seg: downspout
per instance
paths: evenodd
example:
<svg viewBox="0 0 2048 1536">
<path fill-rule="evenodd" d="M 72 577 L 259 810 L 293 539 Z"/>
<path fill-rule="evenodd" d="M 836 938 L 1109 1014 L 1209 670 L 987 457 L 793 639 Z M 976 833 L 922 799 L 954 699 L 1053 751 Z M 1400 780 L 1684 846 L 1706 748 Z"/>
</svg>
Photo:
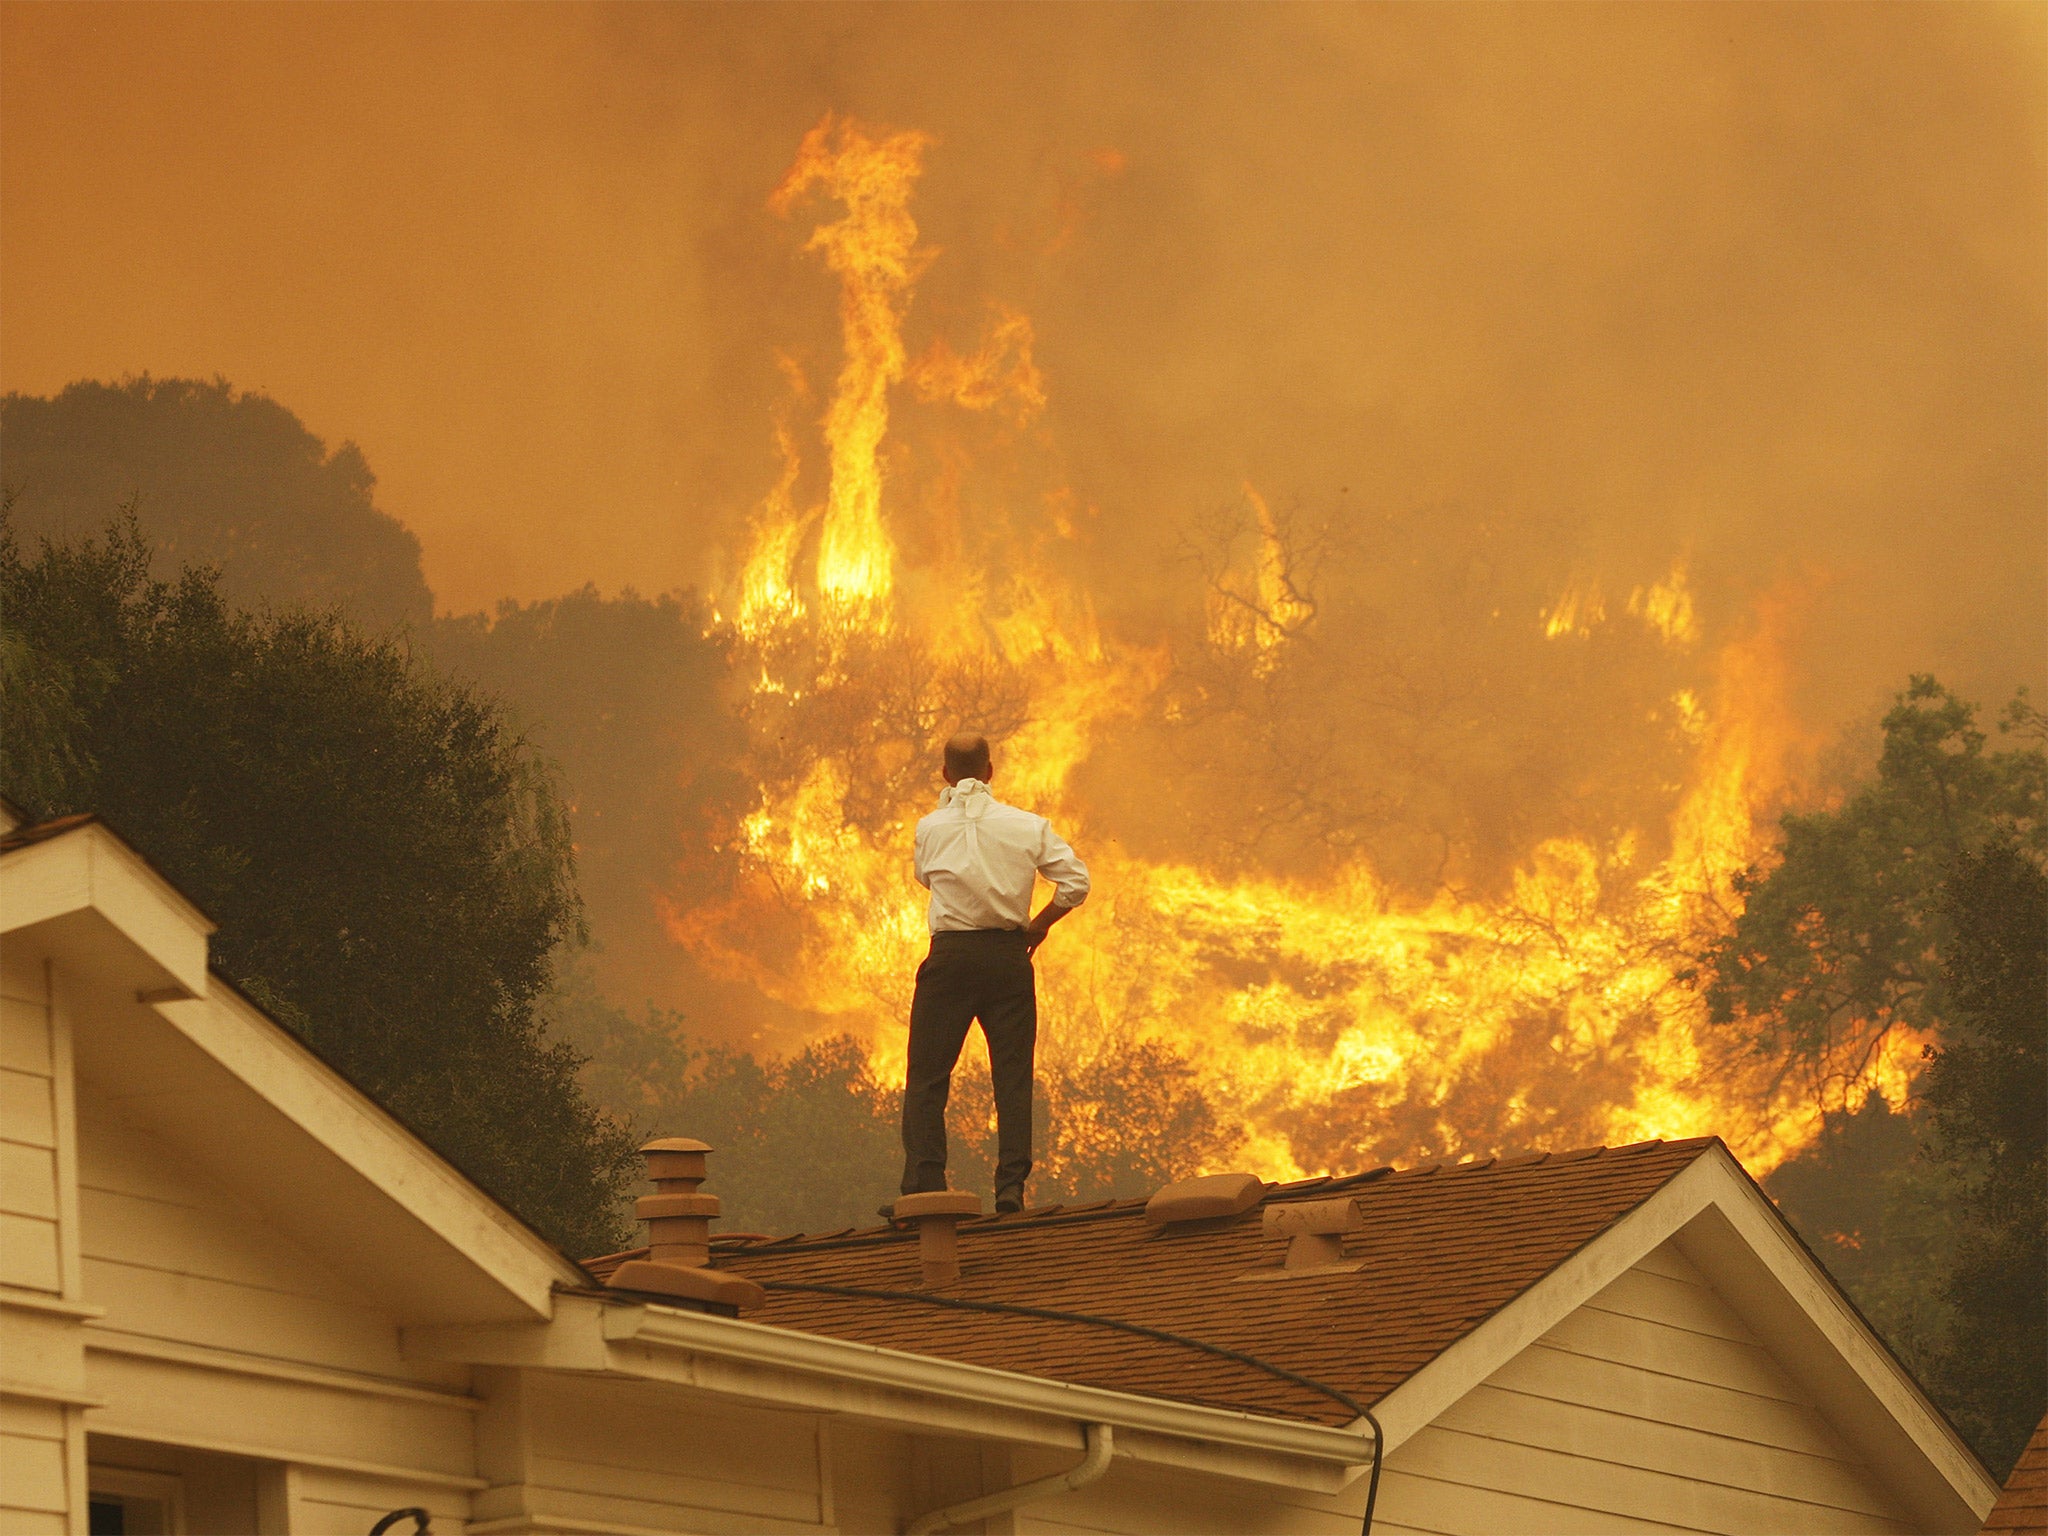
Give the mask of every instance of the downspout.
<svg viewBox="0 0 2048 1536">
<path fill-rule="evenodd" d="M 1037 1500 L 1085 1487 L 1104 1476 L 1113 1454 L 1113 1428 L 1107 1423 L 1084 1424 L 1085 1455 L 1082 1461 L 1066 1471 L 1027 1482 L 988 1495 L 946 1506 L 925 1514 L 905 1527 L 905 1536 L 929 1536 L 1023 1506 Z"/>
</svg>

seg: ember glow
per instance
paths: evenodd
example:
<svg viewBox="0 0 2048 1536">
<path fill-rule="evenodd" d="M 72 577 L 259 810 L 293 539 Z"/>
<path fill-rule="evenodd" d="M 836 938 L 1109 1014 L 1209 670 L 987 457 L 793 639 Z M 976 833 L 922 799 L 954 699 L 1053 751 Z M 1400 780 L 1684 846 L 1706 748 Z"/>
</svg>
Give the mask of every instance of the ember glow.
<svg viewBox="0 0 2048 1536">
<path fill-rule="evenodd" d="M 1191 845 L 1177 862 L 1131 854 L 1081 786 L 1090 751 L 1134 721 L 1162 718 L 1174 643 L 1104 635 L 1076 561 L 1061 559 L 1082 497 L 1069 487 L 974 474 L 977 446 L 1001 453 L 1025 441 L 1046 398 L 1028 317 L 995 307 L 982 340 L 961 352 L 941 340 L 913 360 L 903 337 L 918 278 L 939 254 L 920 244 L 912 200 L 932 139 L 827 117 L 805 139 L 769 206 L 792 220 L 822 216 L 804 244 L 838 280 L 843 358 L 822 411 L 801 368 L 786 360 L 791 396 L 774 432 L 784 468 L 759 506 L 726 621 L 745 657 L 758 802 L 733 832 L 737 880 L 724 900 L 669 904 L 671 932 L 704 962 L 815 1020 L 818 1034 L 849 1030 L 868 1041 L 883 1071 L 899 1071 L 912 975 L 925 944 L 922 893 L 909 878 L 910 827 L 932 803 L 935 743 L 956 728 L 980 727 L 997 740 L 997 793 L 1054 817 L 1095 871 L 1095 896 L 1041 954 L 1042 1052 L 1077 1060 L 1158 1036 L 1193 1060 L 1218 1107 L 1243 1117 L 1248 1164 L 1279 1177 L 1365 1163 L 1720 1132 L 1761 1172 L 1804 1143 L 1817 1122 L 1814 1094 L 1715 1040 L 1682 973 L 1689 949 L 1733 911 L 1732 875 L 1762 851 L 1763 810 L 1780 802 L 1801 741 L 1785 706 L 1784 651 L 1800 598 L 1788 588 L 1763 601 L 1710 657 L 1711 688 L 1676 687 L 1641 706 L 1683 732 L 1691 755 L 1663 820 L 1604 845 L 1556 836 L 1527 849 L 1502 894 L 1405 895 L 1361 858 L 1307 878 L 1223 868 Z M 1241 654 L 1255 677 L 1283 675 L 1318 609 L 1298 580 L 1286 523 L 1251 485 L 1240 487 L 1248 550 L 1202 593 L 1208 646 Z M 1604 625 L 1636 625 L 1674 656 L 1698 660 L 1704 631 L 1682 559 L 1662 579 L 1609 595 L 1589 580 L 1524 617 L 1556 646 L 1580 645 Z M 1839 1101 L 1901 1091 L 1919 1042 L 1903 1039 L 1859 1081 L 1833 1086 Z M 892 438 L 892 406 L 915 402 L 931 432 L 912 446 Z M 821 459 L 820 497 L 805 496 L 807 465 Z"/>
</svg>

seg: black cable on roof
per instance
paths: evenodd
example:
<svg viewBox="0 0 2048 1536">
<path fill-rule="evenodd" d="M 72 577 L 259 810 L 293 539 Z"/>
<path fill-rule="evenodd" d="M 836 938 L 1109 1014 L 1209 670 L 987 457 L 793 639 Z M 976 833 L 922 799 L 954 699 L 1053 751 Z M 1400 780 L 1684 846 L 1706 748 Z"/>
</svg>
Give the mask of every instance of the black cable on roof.
<svg viewBox="0 0 2048 1536">
<path fill-rule="evenodd" d="M 1127 1333 L 1227 1359 L 1329 1397 L 1370 1424 L 1374 1437 L 1372 1462 L 1361 1536 L 1370 1536 L 1382 1460 L 1383 1432 L 1372 1411 L 1341 1390 L 1245 1352 L 1125 1320 L 1012 1303 L 981 1301 L 922 1292 L 899 1291 L 761 1278 L 763 1289 L 802 1292 L 852 1299 L 914 1302 L 944 1308 L 1090 1325 Z"/>
</svg>

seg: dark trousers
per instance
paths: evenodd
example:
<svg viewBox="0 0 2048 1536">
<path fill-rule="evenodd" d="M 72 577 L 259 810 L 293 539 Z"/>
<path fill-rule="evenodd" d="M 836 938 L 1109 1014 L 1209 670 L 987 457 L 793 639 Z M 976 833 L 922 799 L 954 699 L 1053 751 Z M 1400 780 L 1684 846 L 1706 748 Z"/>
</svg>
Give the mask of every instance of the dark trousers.
<svg viewBox="0 0 2048 1536">
<path fill-rule="evenodd" d="M 902 1122 L 905 1163 L 901 1189 L 906 1194 L 945 1189 L 947 1149 L 945 1118 L 951 1075 L 973 1021 L 980 1020 L 990 1055 L 999 1144 L 996 1190 L 1021 1190 L 1031 1170 L 1032 1100 L 1036 1026 L 1035 978 L 1026 936 L 1022 931 L 982 930 L 935 933 L 929 953 L 918 969 L 911 1014 Z"/>
</svg>

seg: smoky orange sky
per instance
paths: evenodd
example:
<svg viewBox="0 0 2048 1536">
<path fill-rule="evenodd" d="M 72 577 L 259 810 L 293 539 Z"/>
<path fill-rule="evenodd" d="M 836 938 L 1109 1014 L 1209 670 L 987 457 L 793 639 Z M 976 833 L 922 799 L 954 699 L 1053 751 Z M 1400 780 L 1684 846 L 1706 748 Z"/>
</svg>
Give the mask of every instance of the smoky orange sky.
<svg viewBox="0 0 2048 1536">
<path fill-rule="evenodd" d="M 6 5 L 0 46 L 0 387 L 45 395 L 82 376 L 216 375 L 275 396 L 328 441 L 356 440 L 380 478 L 379 503 L 417 532 L 443 610 L 552 595 L 585 582 L 650 591 L 725 580 L 745 515 L 772 478 L 778 346 L 824 376 L 836 349 L 833 281 L 765 202 L 805 130 L 828 109 L 935 135 L 915 214 L 940 256 L 921 285 L 910 340 L 974 335 L 993 299 L 1031 314 L 1052 405 L 1039 425 L 1075 493 L 1114 534 L 1116 602 L 1143 604 L 1183 521 L 1255 484 L 1281 501 L 1517 518 L 1574 530 L 1585 569 L 1625 586 L 1690 555 L 1702 601 L 1726 610 L 1786 574 L 1820 581 L 1800 676 L 1816 716 L 1864 710 L 1912 669 L 1933 669 L 1990 699 L 2041 674 L 2048 571 L 2044 310 L 2048 7 L 2025 5 L 1638 6 Z"/>
</svg>

